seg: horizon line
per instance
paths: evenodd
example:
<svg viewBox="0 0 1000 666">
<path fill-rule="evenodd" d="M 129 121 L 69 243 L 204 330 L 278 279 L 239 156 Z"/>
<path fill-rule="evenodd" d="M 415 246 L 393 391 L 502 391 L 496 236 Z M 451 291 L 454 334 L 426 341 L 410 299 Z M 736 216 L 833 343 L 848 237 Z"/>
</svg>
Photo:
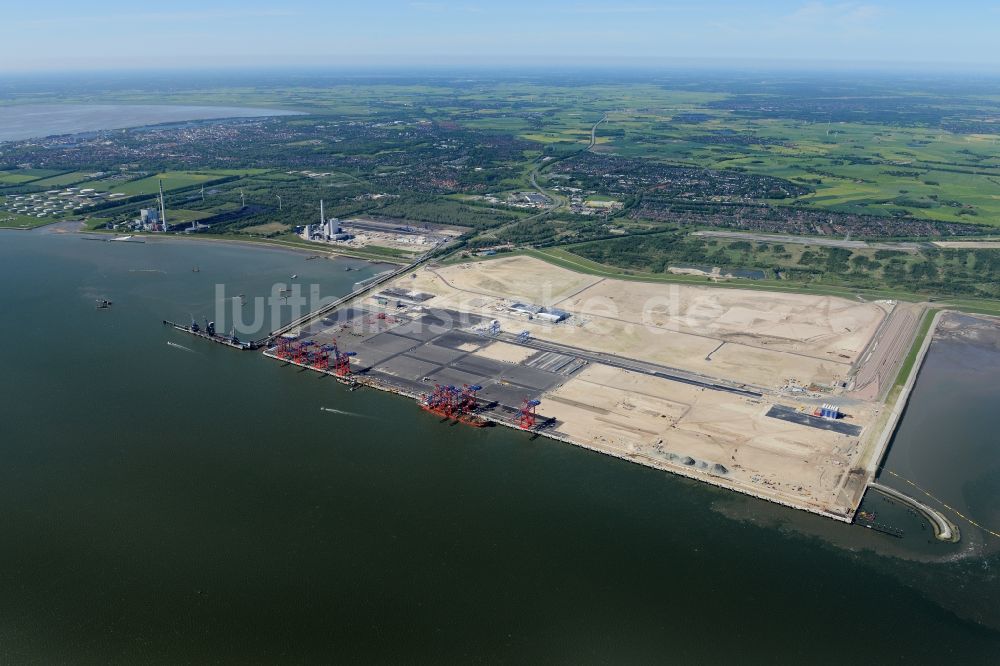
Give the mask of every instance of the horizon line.
<svg viewBox="0 0 1000 666">
<path fill-rule="evenodd" d="M 543 65 L 535 62 L 468 62 L 458 65 L 451 62 L 419 62 L 387 61 L 373 57 L 371 62 L 316 63 L 312 62 L 260 64 L 238 63 L 216 64 L 209 68 L 196 65 L 148 64 L 132 66 L 109 65 L 24 68 L 0 68 L 0 77 L 51 75 L 181 74 L 206 75 L 225 73 L 371 73 L 405 75 L 421 73 L 512 73 L 516 72 L 547 73 L 577 73 L 596 72 L 675 73 L 687 71 L 708 71 L 730 73 L 876 73 L 899 74 L 930 73 L 934 74 L 959 72 L 973 75 L 1000 74 L 1000 63 L 944 61 L 894 61 L 802 59 L 728 58 L 660 58 L 654 59 L 626 58 L 580 63 L 568 58 L 563 62 L 554 62 L 549 58 Z"/>
</svg>

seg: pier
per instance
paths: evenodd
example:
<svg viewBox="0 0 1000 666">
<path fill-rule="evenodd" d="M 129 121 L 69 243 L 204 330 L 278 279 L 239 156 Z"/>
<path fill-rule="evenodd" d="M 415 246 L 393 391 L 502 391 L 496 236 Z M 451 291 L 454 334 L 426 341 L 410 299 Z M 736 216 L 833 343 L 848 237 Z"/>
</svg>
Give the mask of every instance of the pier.
<svg viewBox="0 0 1000 666">
<path fill-rule="evenodd" d="M 197 337 L 221 344 L 234 349 L 241 350 L 253 350 L 260 347 L 254 342 L 242 342 L 230 336 L 218 335 L 213 335 L 201 330 L 195 330 L 190 326 L 186 326 L 167 320 L 162 320 L 163 325 L 170 326 L 175 329 Z"/>
<path fill-rule="evenodd" d="M 347 303 L 364 295 L 383 284 L 416 269 L 423 263 L 447 250 L 452 245 L 449 243 L 425 254 L 414 261 L 399 268 L 373 277 L 365 281 L 357 288 L 348 294 L 293 321 L 271 332 L 267 336 L 254 341 L 255 348 L 265 347 L 276 338 L 316 319 L 335 311 Z"/>
<path fill-rule="evenodd" d="M 895 489 L 871 480 L 868 487 L 892 499 L 899 501 L 913 509 L 925 517 L 931 524 L 934 529 L 935 538 L 942 541 L 955 542 L 960 541 L 960 532 L 957 526 L 952 523 L 939 511 Z"/>
</svg>

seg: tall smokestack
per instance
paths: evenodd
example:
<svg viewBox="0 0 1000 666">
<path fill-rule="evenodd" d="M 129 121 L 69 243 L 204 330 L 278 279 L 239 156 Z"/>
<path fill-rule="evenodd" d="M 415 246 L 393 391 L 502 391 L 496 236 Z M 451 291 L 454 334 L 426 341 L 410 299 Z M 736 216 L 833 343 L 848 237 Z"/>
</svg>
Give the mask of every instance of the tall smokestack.
<svg viewBox="0 0 1000 666">
<path fill-rule="evenodd" d="M 165 211 L 165 207 L 163 190 L 162 185 L 162 178 L 158 181 L 159 183 L 159 192 L 160 214 L 162 229 L 165 233 L 167 229 L 167 223 Z"/>
</svg>

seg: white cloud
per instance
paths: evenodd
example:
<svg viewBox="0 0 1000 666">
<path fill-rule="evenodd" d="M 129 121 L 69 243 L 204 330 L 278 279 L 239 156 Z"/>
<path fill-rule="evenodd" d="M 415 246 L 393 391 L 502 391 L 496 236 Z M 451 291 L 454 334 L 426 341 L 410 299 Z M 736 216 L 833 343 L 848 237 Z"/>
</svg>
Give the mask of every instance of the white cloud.
<svg viewBox="0 0 1000 666">
<path fill-rule="evenodd" d="M 661 6 L 642 6 L 616 5 L 612 4 L 607 6 L 588 6 L 567 8 L 567 13 L 584 14 L 640 14 L 657 13 L 669 9 Z"/>
<path fill-rule="evenodd" d="M 786 29 L 811 30 L 832 29 L 842 33 L 853 33 L 875 29 L 877 22 L 888 13 L 884 8 L 878 5 L 853 2 L 840 2 L 830 3 L 817 0 L 811 0 L 780 20 Z"/>
<path fill-rule="evenodd" d="M 228 10 L 207 9 L 203 10 L 168 12 L 127 12 L 108 14 L 89 14 L 75 15 L 65 14 L 44 18 L 14 21 L 9 24 L 24 27 L 43 27 L 63 25 L 122 23 L 181 23 L 220 20 L 265 19 L 300 16 L 300 12 L 286 9 L 238 9 Z"/>
<path fill-rule="evenodd" d="M 448 7 L 445 3 L 437 2 L 410 2 L 409 5 L 414 10 L 426 12 L 441 13 L 446 11 Z"/>
</svg>

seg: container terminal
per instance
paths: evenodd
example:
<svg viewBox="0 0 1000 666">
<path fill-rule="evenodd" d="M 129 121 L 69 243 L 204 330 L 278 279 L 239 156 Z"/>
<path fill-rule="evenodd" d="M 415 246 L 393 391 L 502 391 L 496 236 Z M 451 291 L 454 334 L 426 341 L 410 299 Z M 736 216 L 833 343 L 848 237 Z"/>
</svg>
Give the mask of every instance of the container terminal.
<svg viewBox="0 0 1000 666">
<path fill-rule="evenodd" d="M 913 304 L 855 302 L 831 297 L 682 286 L 674 312 L 657 314 L 660 321 L 642 325 L 633 305 L 664 289 L 661 285 L 622 282 L 575 273 L 523 256 L 443 266 L 422 266 L 424 259 L 377 277 L 341 299 L 258 340 L 244 341 L 215 332 L 212 322 L 184 326 L 165 321 L 164 325 L 240 350 L 260 349 L 269 358 L 331 376 L 353 389 L 366 386 L 412 398 L 422 410 L 442 420 L 478 427 L 497 423 L 845 522 L 853 522 L 903 408 L 900 400 L 889 410 L 884 403 L 923 313 Z M 614 317 L 601 314 L 592 303 L 619 299 L 622 305 Z M 697 320 L 707 305 L 712 304 L 711 319 Z M 944 529 L 939 538 L 955 538 Z"/>
</svg>

